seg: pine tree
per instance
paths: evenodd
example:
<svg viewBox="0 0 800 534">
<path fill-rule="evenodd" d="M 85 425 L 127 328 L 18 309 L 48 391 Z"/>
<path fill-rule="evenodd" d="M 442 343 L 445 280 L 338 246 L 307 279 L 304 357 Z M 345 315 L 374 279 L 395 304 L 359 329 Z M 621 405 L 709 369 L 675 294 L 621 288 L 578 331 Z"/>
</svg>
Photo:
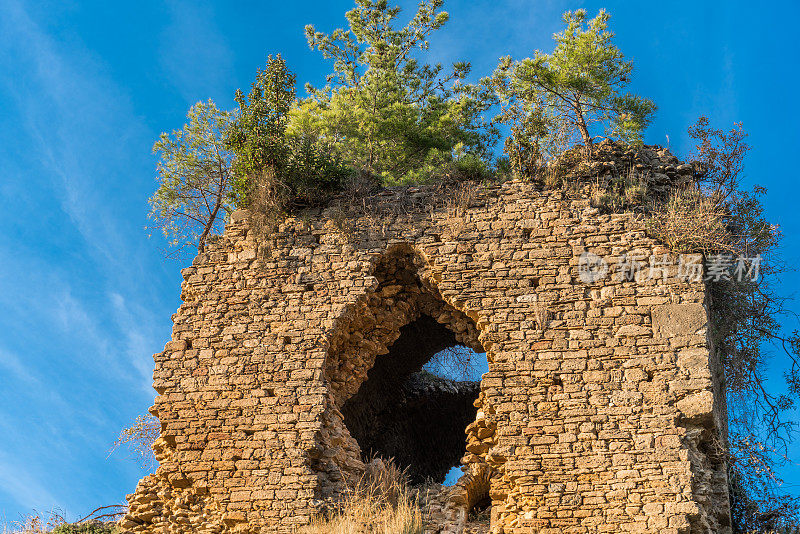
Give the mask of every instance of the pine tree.
<svg viewBox="0 0 800 534">
<path fill-rule="evenodd" d="M 630 143 L 640 143 L 643 131 L 652 119 L 656 106 L 652 101 L 624 91 L 630 82 L 633 66 L 612 42 L 614 35 L 608 28 L 609 14 L 603 10 L 592 20 L 586 21 L 586 10 L 564 13 L 565 30 L 554 35 L 556 47 L 550 55 L 536 50 L 534 57 L 522 60 L 514 67 L 512 86 L 520 98 L 544 107 L 544 114 L 552 118 L 549 131 L 556 132 L 563 124 L 581 140 L 591 153 L 593 141 L 599 136 L 594 125 L 602 126 L 604 135 L 616 137 Z"/>
<path fill-rule="evenodd" d="M 384 0 L 356 0 L 356 7 L 346 14 L 350 30 L 337 29 L 331 35 L 316 31 L 312 25 L 305 28 L 310 48 L 320 50 L 325 58 L 333 60 L 334 71 L 328 78 L 326 87 L 318 89 L 309 86 L 310 96 L 294 111 L 290 130 L 295 134 L 302 133 L 330 141 L 347 163 L 359 170 L 375 176 L 384 183 L 423 182 L 433 177 L 454 160 L 466 155 L 488 157 L 488 149 L 493 141 L 492 131 L 482 120 L 480 114 L 488 107 L 479 88 L 462 82 L 470 71 L 469 63 L 456 63 L 446 75 L 441 64 L 431 65 L 419 62 L 414 52 L 428 50 L 430 34 L 443 26 L 448 19 L 448 13 L 440 11 L 442 0 L 423 1 L 415 15 L 405 27 L 396 28 L 396 20 L 401 8 L 390 5 Z"/>
</svg>

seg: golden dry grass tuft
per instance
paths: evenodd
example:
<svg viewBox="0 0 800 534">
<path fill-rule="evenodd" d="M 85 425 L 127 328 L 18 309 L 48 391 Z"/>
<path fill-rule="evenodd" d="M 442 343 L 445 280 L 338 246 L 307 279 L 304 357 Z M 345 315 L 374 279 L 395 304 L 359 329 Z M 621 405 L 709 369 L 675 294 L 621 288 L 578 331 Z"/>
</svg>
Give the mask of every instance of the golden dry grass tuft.
<svg viewBox="0 0 800 534">
<path fill-rule="evenodd" d="M 737 252 L 732 246 L 735 237 L 730 234 L 727 222 L 727 215 L 713 196 L 706 194 L 697 187 L 693 186 L 683 190 L 674 191 L 665 203 L 655 206 L 652 210 L 648 225 L 649 232 L 672 250 L 679 253 L 692 252 L 701 252 L 707 254 L 720 251 L 732 253 Z"/>
<path fill-rule="evenodd" d="M 298 534 L 423 534 L 423 514 L 418 502 L 407 485 L 405 474 L 390 461 L 385 461 L 376 458 L 367 465 L 366 473 L 355 487 L 325 515 L 313 518 L 311 524 L 298 530 Z"/>
</svg>

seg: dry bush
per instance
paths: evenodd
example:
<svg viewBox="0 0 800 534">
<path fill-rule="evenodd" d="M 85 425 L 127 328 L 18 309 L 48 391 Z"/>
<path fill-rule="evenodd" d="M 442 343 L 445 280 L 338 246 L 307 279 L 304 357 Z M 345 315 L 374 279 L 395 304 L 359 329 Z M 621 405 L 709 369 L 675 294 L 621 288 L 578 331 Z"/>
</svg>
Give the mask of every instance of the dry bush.
<svg viewBox="0 0 800 534">
<path fill-rule="evenodd" d="M 544 184 L 547 188 L 556 188 L 564 185 L 567 178 L 572 175 L 579 174 L 583 174 L 589 171 L 589 166 L 588 155 L 584 147 L 579 146 L 566 150 L 557 157 L 551 160 L 542 170 L 542 177 Z"/>
<path fill-rule="evenodd" d="M 145 468 L 152 468 L 155 463 L 155 459 L 152 448 L 153 444 L 160 434 L 161 428 L 161 423 L 157 418 L 149 414 L 141 416 L 138 416 L 132 426 L 123 429 L 114 443 L 112 447 L 112 452 L 121 446 L 125 445 L 133 453 L 135 458 L 140 465 Z"/>
<path fill-rule="evenodd" d="M 272 169 L 263 170 L 259 179 L 252 180 L 251 188 L 248 194 L 248 208 L 250 212 L 250 229 L 253 233 L 258 243 L 258 253 L 262 259 L 268 256 L 272 248 L 270 239 L 277 229 L 284 216 L 282 206 L 285 200 L 280 188 L 276 187 L 272 178 Z"/>
<path fill-rule="evenodd" d="M 446 194 L 445 206 L 448 216 L 453 217 L 464 217 L 471 203 L 475 199 L 476 193 L 476 184 L 468 182 L 459 182 L 449 188 Z"/>
<path fill-rule="evenodd" d="M 795 531 L 800 523 L 800 498 L 787 496 L 775 469 L 786 463 L 787 446 L 798 426 L 788 415 L 800 393 L 800 332 L 784 335 L 778 318 L 786 314 L 785 299 L 775 292 L 777 276 L 784 270 L 777 256 L 780 237 L 779 229 L 767 221 L 761 197 L 766 191 L 756 185 L 750 192 L 742 189 L 744 158 L 749 148 L 740 124 L 728 132 L 712 128 L 707 118 L 701 118 L 688 132 L 697 143 L 695 157 L 700 170 L 698 182 L 685 190 L 674 192 L 661 206 L 653 206 L 649 223 L 649 232 L 677 252 L 699 252 L 706 256 L 722 254 L 734 259 L 758 258 L 761 277 L 726 277 L 708 280 L 711 308 L 711 339 L 723 365 L 729 427 L 724 457 L 727 462 L 733 532 L 738 533 L 781 531 Z M 766 370 L 772 365 L 770 346 L 783 350 L 792 367 L 785 373 L 789 394 L 780 394 L 767 384 Z"/>
<path fill-rule="evenodd" d="M 714 252 L 734 252 L 731 235 L 727 223 L 727 217 L 722 206 L 717 203 L 712 195 L 708 195 L 694 185 L 686 189 L 672 192 L 666 202 L 652 207 L 648 227 L 651 234 L 674 251 L 679 253 L 700 252 L 707 254 Z"/>
<path fill-rule="evenodd" d="M 457 236 L 463 231 L 467 224 L 466 217 L 466 213 L 469 207 L 476 195 L 476 184 L 467 182 L 461 182 L 450 186 L 444 194 L 445 198 L 444 203 L 446 212 L 448 217 L 449 229 L 453 236 Z"/>
<path fill-rule="evenodd" d="M 397 196 L 390 202 L 385 202 L 381 194 L 375 195 L 380 191 L 375 178 L 366 173 L 357 173 L 344 181 L 342 190 L 326 211 L 327 215 L 335 230 L 350 240 L 363 232 L 374 232 L 385 236 L 387 221 L 393 221 L 397 224 L 414 225 L 415 221 L 414 214 L 426 210 L 432 215 L 443 212 L 446 216 L 442 222 L 442 229 L 447 231 L 453 236 L 457 236 L 466 226 L 466 213 L 474 199 L 482 182 L 477 178 L 458 178 L 448 175 L 435 182 L 432 198 L 423 200 L 406 194 Z"/>
<path fill-rule="evenodd" d="M 374 175 L 362 170 L 352 172 L 343 179 L 342 184 L 342 192 L 353 201 L 367 196 L 373 193 L 379 188 L 378 184 L 378 180 Z"/>
<path fill-rule="evenodd" d="M 66 524 L 66 520 L 64 516 L 64 512 L 60 510 L 54 510 L 47 512 L 39 512 L 35 511 L 29 514 L 18 521 L 14 521 L 3 527 L 3 534 L 33 534 L 48 533 L 60 526 Z"/>
<path fill-rule="evenodd" d="M 599 182 L 593 185 L 591 195 L 591 205 L 607 212 L 617 212 L 625 210 L 633 210 L 643 205 L 648 197 L 648 188 L 645 176 L 637 173 L 633 166 L 629 166 L 626 172 L 619 176 L 614 176 L 610 182 L 602 185 Z"/>
<path fill-rule="evenodd" d="M 646 174 L 638 174 L 631 164 L 624 176 L 620 179 L 617 185 L 620 190 L 620 196 L 622 197 L 624 206 L 630 206 L 641 205 L 648 198 L 648 187 L 646 179 Z"/>
<path fill-rule="evenodd" d="M 341 502 L 337 503 L 328 514 L 313 518 L 311 524 L 298 530 L 298 534 L 423 534 L 423 515 L 417 499 L 413 496 L 407 485 L 405 473 L 396 467 L 393 462 L 374 458 L 367 466 L 366 472 L 356 486 L 348 491 Z"/>
<path fill-rule="evenodd" d="M 119 530 L 112 522 L 121 518 L 127 509 L 126 505 L 110 505 L 97 508 L 88 515 L 73 523 L 67 522 L 63 510 L 54 510 L 44 513 L 35 511 L 19 520 L 3 526 L 2 534 L 118 534 Z"/>
</svg>

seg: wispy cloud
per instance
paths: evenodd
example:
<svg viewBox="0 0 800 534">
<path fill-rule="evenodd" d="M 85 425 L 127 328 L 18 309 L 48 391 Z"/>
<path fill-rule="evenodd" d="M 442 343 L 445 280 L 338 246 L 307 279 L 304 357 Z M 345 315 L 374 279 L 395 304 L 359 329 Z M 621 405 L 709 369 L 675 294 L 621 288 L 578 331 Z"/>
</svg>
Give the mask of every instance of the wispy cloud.
<svg viewBox="0 0 800 534">
<path fill-rule="evenodd" d="M 132 303 L 128 303 L 124 297 L 118 293 L 112 292 L 109 296 L 114 312 L 115 321 L 124 338 L 124 350 L 133 366 L 141 375 L 143 388 L 152 396 L 152 383 L 153 361 L 152 356 L 154 333 L 151 325 L 146 325 L 147 315 L 141 306 Z"/>
<path fill-rule="evenodd" d="M 16 198 L 3 198 L 15 205 L 0 216 L 0 221 L 23 220 L 0 239 L 0 391 L 0 508 L 26 510 L 71 504 L 80 512 L 87 502 L 116 501 L 135 484 L 135 473 L 124 464 L 108 464 L 104 454 L 119 428 L 152 400 L 150 355 L 162 345 L 168 333 L 170 300 L 159 293 L 163 266 L 143 232 L 145 201 L 151 185 L 150 148 L 153 137 L 133 108 L 124 89 L 116 83 L 101 59 L 75 39 L 64 41 L 19 0 L 0 0 L 0 92 L 13 129 L 0 132 L 0 142 L 14 154 L 4 157 L 4 179 L 15 183 L 2 191 L 25 196 L 24 211 Z"/>
<path fill-rule="evenodd" d="M 142 176 L 150 176 L 149 146 L 151 136 L 129 104 L 125 91 L 113 82 L 100 62 L 78 44 L 58 42 L 31 19 L 21 2 L 9 0 L 0 21 L 0 40 L 6 53 L 16 55 L 15 65 L 24 65 L 25 72 L 0 74 L 0 80 L 11 86 L 23 78 L 28 91 L 13 91 L 26 134 L 36 142 L 35 150 L 41 166 L 48 171 L 64 212 L 85 241 L 104 279 L 95 280 L 94 284 L 108 284 L 121 295 L 134 291 L 139 299 L 155 301 L 154 289 L 144 282 L 150 278 L 150 265 L 141 260 L 156 247 L 147 243 L 143 229 L 146 194 L 137 183 L 133 183 L 125 176 L 142 163 L 142 158 L 132 159 L 131 152 L 142 154 L 148 166 L 139 168 Z M 74 316 L 65 319 L 75 322 L 83 321 L 92 333 L 90 313 L 77 308 L 78 304 L 69 292 L 62 292 L 59 305 Z M 143 204 L 133 203 L 138 198 Z"/>
<path fill-rule="evenodd" d="M 18 356 L 4 349 L 0 348 L 0 368 L 4 369 L 6 373 L 9 373 L 19 380 L 29 383 L 36 383 L 38 381 L 23 364 Z M 8 378 L 4 381 L 7 382 Z"/>
<path fill-rule="evenodd" d="M 111 177 L 120 172 L 113 165 L 124 163 L 130 165 L 124 146 L 106 143 L 108 139 L 132 138 L 143 133 L 143 128 L 128 105 L 125 93 L 108 78 L 101 64 L 86 51 L 70 49 L 79 45 L 58 43 L 32 20 L 21 3 L 10 0 L 5 3 L 3 16 L 0 20 L 0 32 L 7 57 L 14 54 L 16 61 L 3 64 L 25 65 L 25 72 L 7 71 L 0 80 L 17 89 L 9 91 L 14 97 L 27 135 L 36 142 L 35 151 L 42 165 L 49 170 L 53 185 L 58 188 L 63 209 L 91 247 L 106 262 L 125 268 L 120 260 L 125 249 L 125 235 L 112 213 L 106 196 Z M 101 145 L 106 153 L 99 158 L 96 150 Z"/>
</svg>

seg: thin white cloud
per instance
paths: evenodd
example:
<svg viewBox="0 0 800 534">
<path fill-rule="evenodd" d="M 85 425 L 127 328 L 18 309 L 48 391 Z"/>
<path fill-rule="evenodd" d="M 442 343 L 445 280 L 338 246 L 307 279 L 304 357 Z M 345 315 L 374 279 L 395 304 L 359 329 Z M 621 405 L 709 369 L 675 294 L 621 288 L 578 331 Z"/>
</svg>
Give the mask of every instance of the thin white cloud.
<svg viewBox="0 0 800 534">
<path fill-rule="evenodd" d="M 86 305 L 74 297 L 68 286 L 63 288 L 49 299 L 48 305 L 52 310 L 53 316 L 60 328 L 62 333 L 71 336 L 80 331 L 80 339 L 88 346 L 92 348 L 90 356 L 95 362 L 99 356 L 104 362 L 104 366 L 112 362 L 113 353 L 111 340 L 98 324 L 98 319 L 89 312 Z"/>
<path fill-rule="evenodd" d="M 126 102 L 125 93 L 105 75 L 102 64 L 93 58 L 89 52 L 56 41 L 42 30 L 29 16 L 21 3 L 9 0 L 4 7 L 0 23 L 0 40 L 6 55 L 14 55 L 17 63 L 25 63 L 25 90 L 20 90 L 20 79 L 12 73 L 0 74 L 0 79 L 10 87 L 16 106 L 22 110 L 21 116 L 25 132 L 35 141 L 35 153 L 39 155 L 41 165 L 49 171 L 54 185 L 58 188 L 63 209 L 88 243 L 104 261 L 123 269 L 131 269 L 121 262 L 125 248 L 125 237 L 108 206 L 108 199 L 102 197 L 103 186 L 119 171 L 113 165 L 128 165 L 124 144 L 115 145 L 107 140 L 130 137 L 132 131 L 142 132 L 143 128 Z M 105 153 L 99 158 L 97 150 L 101 145 Z"/>
<path fill-rule="evenodd" d="M 0 348 L 0 368 L 13 375 L 19 380 L 29 383 L 39 382 L 24 365 L 18 356 L 4 349 Z"/>
<path fill-rule="evenodd" d="M 25 298 L 24 317 L 39 311 L 64 333 L 80 333 L 80 344 L 91 349 L 84 357 L 104 360 L 105 376 L 125 370 L 120 375 L 131 377 L 131 372 L 119 366 L 131 365 L 149 381 L 152 364 L 150 356 L 162 341 L 164 320 L 159 321 L 152 310 L 136 303 L 138 299 L 152 303 L 156 296 L 151 285 L 140 283 L 150 278 L 147 264 L 140 259 L 146 244 L 142 227 L 126 215 L 136 215 L 140 207 L 143 225 L 145 208 L 121 200 L 130 196 L 131 139 L 142 140 L 150 137 L 128 103 L 124 92 L 106 73 L 103 65 L 78 43 L 59 43 L 30 17 L 23 2 L 6 1 L 0 19 L 0 57 L 15 55 L 14 63 L 26 66 L 17 76 L 12 72 L 0 73 L 0 83 L 5 83 L 14 97 L 25 134 L 34 141 L 32 151 L 39 156 L 39 163 L 49 176 L 63 209 L 88 246 L 91 257 L 86 258 L 88 272 L 97 271 L 102 275 L 92 282 L 100 286 L 112 287 L 123 303 L 94 302 L 94 295 L 76 297 L 68 281 L 81 273 L 51 274 L 53 267 L 38 265 L 34 271 L 40 279 L 27 281 L 36 298 Z M 32 271 L 17 261 L 17 271 L 27 275 Z M 149 140 L 141 142 L 142 153 L 149 154 Z M 21 92 L 17 84 L 20 78 L 25 80 L 26 90 Z M 115 312 L 113 319 L 103 313 L 110 308 Z M 177 6 L 180 12 L 192 12 L 189 8 Z M 120 214 L 120 208 L 131 210 L 132 214 Z M 150 168 L 142 168 L 142 174 L 151 172 Z M 40 295 L 41 285 L 48 289 Z M 20 282 L 6 279 L 7 284 Z M 116 325 L 116 333 L 108 329 Z"/>
</svg>

